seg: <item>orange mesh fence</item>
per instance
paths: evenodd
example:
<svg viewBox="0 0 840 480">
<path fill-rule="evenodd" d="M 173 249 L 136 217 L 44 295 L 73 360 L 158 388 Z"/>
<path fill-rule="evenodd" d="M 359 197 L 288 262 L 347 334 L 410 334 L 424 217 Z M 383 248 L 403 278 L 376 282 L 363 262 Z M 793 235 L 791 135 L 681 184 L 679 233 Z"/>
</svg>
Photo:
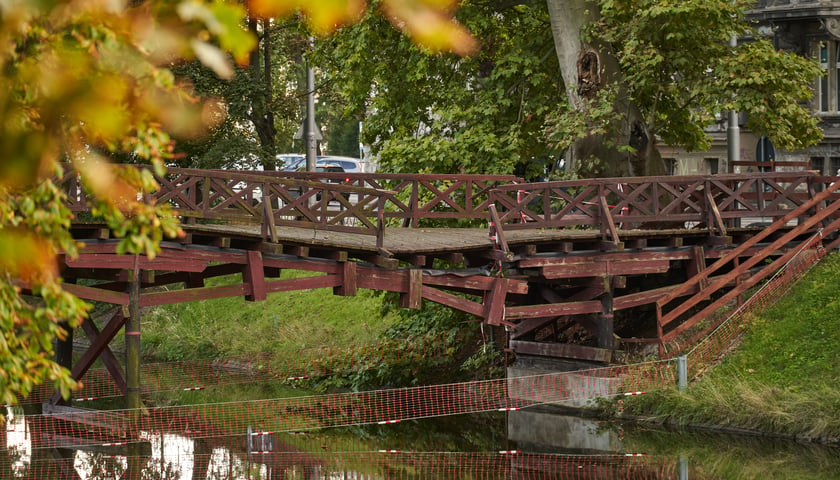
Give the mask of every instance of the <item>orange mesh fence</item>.
<svg viewBox="0 0 840 480">
<path fill-rule="evenodd" d="M 383 363 L 399 365 L 439 358 L 446 354 L 446 343 L 443 335 L 426 335 L 408 339 L 390 340 L 371 343 L 323 347 L 304 350 L 258 354 L 245 357 L 220 359 L 204 359 L 180 362 L 147 364 L 141 365 L 142 392 L 148 393 L 179 390 L 199 390 L 213 386 L 264 381 L 293 381 L 326 376 L 335 373 L 357 371 L 375 367 Z M 123 395 L 109 373 L 104 368 L 90 371 L 82 378 L 83 388 L 73 394 L 77 402 Z M 50 385 L 43 385 L 20 403 L 40 403 L 45 401 L 54 393 Z"/>
<path fill-rule="evenodd" d="M 635 480 L 678 478 L 681 472 L 678 460 L 666 458 L 622 455 L 604 455 L 594 456 L 535 454 L 514 452 L 479 453 L 445 452 L 347 452 L 324 454 L 310 454 L 299 452 L 277 452 L 270 454 L 236 455 L 229 452 L 225 454 L 195 454 L 149 459 L 129 459 L 97 454 L 85 455 L 84 461 L 33 461 L 25 465 L 0 465 L 0 477 L 7 478 L 71 479 L 77 468 L 86 471 L 88 480 L 157 478 L 180 478 L 191 471 L 191 478 L 212 478 L 222 480 L 240 480 L 246 478 L 254 480 L 277 478 L 277 473 L 293 471 L 297 474 L 294 478 L 367 479 L 379 478 L 420 480 L 425 479 L 532 479 L 607 480 L 612 479 Z M 691 471 L 691 478 L 704 479 L 697 471 Z M 169 474 L 163 477 L 155 475 Z"/>
<path fill-rule="evenodd" d="M 230 403 L 162 407 L 139 410 L 97 411 L 67 411 L 27 417 L 31 434 L 41 442 L 38 447 L 53 447 L 108 444 L 136 440 L 141 431 L 163 432 L 197 438 L 244 434 L 250 432 L 283 432 L 362 424 L 386 424 L 412 419 L 492 411 L 506 411 L 541 404 L 635 393 L 675 384 L 674 364 L 670 362 L 652 363 L 504 379 L 353 393 L 310 396 Z"/>
<path fill-rule="evenodd" d="M 823 247 L 821 233 L 817 233 L 801 246 L 797 254 L 752 295 L 716 329 L 694 347 L 687 355 L 688 378 L 694 377 L 704 367 L 720 356 L 726 349 L 730 348 L 741 333 L 741 327 L 749 322 L 754 315 L 774 304 L 789 291 L 792 286 L 826 255 L 826 251 Z"/>
</svg>

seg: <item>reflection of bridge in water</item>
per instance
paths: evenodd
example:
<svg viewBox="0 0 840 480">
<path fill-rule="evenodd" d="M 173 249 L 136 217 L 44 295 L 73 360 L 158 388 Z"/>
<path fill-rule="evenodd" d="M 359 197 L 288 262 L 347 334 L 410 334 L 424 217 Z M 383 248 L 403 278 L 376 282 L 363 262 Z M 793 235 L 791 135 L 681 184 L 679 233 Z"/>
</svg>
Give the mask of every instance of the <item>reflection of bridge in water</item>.
<svg viewBox="0 0 840 480">
<path fill-rule="evenodd" d="M 23 419 L 15 416 L 4 438 L 9 448 L 0 452 L 0 477 L 5 478 L 73 480 L 142 479 L 191 480 L 200 479 L 229 480 L 317 479 L 356 480 L 429 478 L 436 479 L 485 478 L 490 479 L 667 479 L 690 471 L 688 463 L 667 457 L 653 458 L 625 453 L 620 445 L 588 445 L 585 452 L 570 453 L 559 451 L 553 453 L 520 449 L 509 442 L 500 443 L 495 451 L 442 451 L 427 450 L 399 435 L 404 440 L 386 440 L 375 434 L 365 440 L 353 441 L 345 437 L 333 437 L 328 434 L 272 433 L 253 431 L 244 436 L 195 438 L 159 432 L 143 432 L 139 456 L 133 456 L 126 445 L 102 445 L 74 449 L 47 449 L 34 438 L 24 440 L 16 429 Z M 580 426 L 575 426 L 565 434 L 581 434 Z M 604 437 L 603 433 L 589 432 L 589 437 Z M 516 441 L 528 442 L 520 434 Z M 691 478 L 703 479 L 692 472 Z"/>
<path fill-rule="evenodd" d="M 164 244 L 157 258 L 120 256 L 107 227 L 76 223 L 73 234 L 85 244 L 78 259 L 66 259 L 62 272 L 71 293 L 117 306 L 105 318 L 82 325 L 91 347 L 71 366 L 74 378 L 85 380 L 94 360 L 101 359 L 108 371 L 113 393 L 139 392 L 139 355 L 124 364 L 107 347 L 120 329 L 138 338 L 140 307 L 233 296 L 259 301 L 272 292 L 331 287 L 336 295 L 354 296 L 360 287 L 399 293 L 402 307 L 418 309 L 424 299 L 466 312 L 505 335 L 510 352 L 518 357 L 560 359 L 586 371 L 546 373 L 525 378 L 353 394 L 259 401 L 247 404 L 150 408 L 142 414 L 68 410 L 32 417 L 30 431 L 47 448 L 85 448 L 143 440 L 141 432 L 179 436 L 211 448 L 206 439 L 222 436 L 241 439 L 228 451 L 246 452 L 248 430 L 282 432 L 363 423 L 388 423 L 406 419 L 497 410 L 509 411 L 549 401 L 616 394 L 674 382 L 673 366 L 667 363 L 635 368 L 614 365 L 617 355 L 648 344 L 665 357 L 719 325 L 716 319 L 699 327 L 700 321 L 774 272 L 820 230 L 831 249 L 836 242 L 838 198 L 831 185 L 836 179 L 800 173 L 613 179 L 523 184 L 510 177 L 357 174 L 348 185 L 322 182 L 308 173 L 287 176 L 219 171 L 171 170 L 155 199 L 173 203 L 184 220 L 185 238 Z M 70 178 L 66 183 L 73 211 L 86 211 L 87 201 Z M 204 284 L 210 278 L 241 273 L 240 282 L 220 286 Z M 299 453 L 274 451 L 268 458 L 278 467 Z M 310 277 L 280 278 L 282 268 L 310 272 Z M 81 391 L 78 398 L 102 393 Z M 509 456 L 497 461 L 513 466 Z"/>
</svg>

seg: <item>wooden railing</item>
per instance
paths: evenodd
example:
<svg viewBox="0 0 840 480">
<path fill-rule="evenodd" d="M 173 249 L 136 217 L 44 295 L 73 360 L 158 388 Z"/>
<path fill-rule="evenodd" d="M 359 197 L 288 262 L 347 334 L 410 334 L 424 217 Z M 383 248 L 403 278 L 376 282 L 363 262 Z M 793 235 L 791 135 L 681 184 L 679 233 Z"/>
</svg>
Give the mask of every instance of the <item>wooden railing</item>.
<svg viewBox="0 0 840 480">
<path fill-rule="evenodd" d="M 170 168 L 163 177 L 155 176 L 161 188 L 151 196 L 155 201 L 171 203 L 185 223 L 194 223 L 200 220 L 220 220 L 233 223 L 262 224 L 268 237 L 272 226 L 288 226 L 363 234 L 378 236 L 377 246 L 382 247 L 383 229 L 388 224 L 417 227 L 421 220 L 466 219 L 485 220 L 489 217 L 488 208 L 490 191 L 501 184 L 521 182 L 517 177 L 501 175 L 436 175 L 281 172 L 256 172 Z M 77 212 L 89 210 L 89 202 L 76 176 L 67 175 L 61 183 L 68 194 L 70 209 Z"/>
<path fill-rule="evenodd" d="M 776 173 L 736 174 L 705 176 L 632 177 L 577 180 L 500 186 L 492 191 L 490 198 L 499 212 L 499 227 L 505 230 L 574 227 L 598 229 L 603 239 L 618 242 L 620 230 L 635 228 L 705 228 L 713 235 L 725 235 L 728 228 L 746 226 L 751 222 L 770 222 L 785 215 L 805 202 L 838 177 L 820 177 L 808 172 L 775 172 Z"/>
<path fill-rule="evenodd" d="M 727 229 L 757 222 L 770 222 L 794 210 L 838 178 L 817 176 L 808 172 L 790 172 L 689 176 L 607 178 L 524 184 L 518 177 L 499 175 L 450 175 L 278 172 L 253 172 L 170 168 L 165 176 L 156 178 L 162 188 L 152 195 L 156 202 L 169 202 L 187 224 L 202 220 L 219 220 L 236 223 L 262 224 L 267 236 L 271 225 L 339 231 L 377 236 L 380 248 L 385 225 L 418 227 L 422 221 L 431 222 L 450 219 L 489 220 L 492 205 L 498 212 L 497 231 L 569 227 L 597 229 L 604 240 L 619 242 L 621 229 L 704 228 L 712 235 L 726 235 Z M 88 200 L 74 175 L 67 175 L 63 181 L 72 211 L 89 210 Z"/>
</svg>

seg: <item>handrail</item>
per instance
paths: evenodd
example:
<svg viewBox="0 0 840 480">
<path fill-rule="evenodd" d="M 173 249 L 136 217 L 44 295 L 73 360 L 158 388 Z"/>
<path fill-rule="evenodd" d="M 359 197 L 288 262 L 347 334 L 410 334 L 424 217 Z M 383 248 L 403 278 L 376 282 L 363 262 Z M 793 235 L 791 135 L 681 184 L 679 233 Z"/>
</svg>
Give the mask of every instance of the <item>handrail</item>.
<svg viewBox="0 0 840 480">
<path fill-rule="evenodd" d="M 185 222 L 192 223 L 202 220 L 220 220 L 238 223 L 263 224 L 265 232 L 269 223 L 265 212 L 271 212 L 275 226 L 289 226 L 373 235 L 381 239 L 384 225 L 395 222 L 405 227 L 418 227 L 420 222 L 453 219 L 489 220 L 489 205 L 496 205 L 500 219 L 494 228 L 501 230 L 575 227 L 597 229 L 604 240 L 619 243 L 623 231 L 633 228 L 705 228 L 710 235 L 723 236 L 745 218 L 781 218 L 796 209 L 838 177 L 820 177 L 811 172 L 797 172 L 651 177 L 601 178 L 524 184 L 520 178 L 507 175 L 471 175 L 281 172 L 256 172 L 170 168 L 164 176 L 156 177 L 161 188 L 151 196 L 156 202 L 169 202 Z M 67 175 L 60 182 L 68 194 L 68 206 L 74 212 L 89 210 L 89 201 L 76 175 Z M 271 202 L 269 210 L 260 205 L 265 199 Z"/>
<path fill-rule="evenodd" d="M 489 192 L 502 183 L 522 181 L 517 177 L 506 175 L 449 175 L 371 174 L 320 172 L 263 172 L 169 168 L 164 176 L 154 175 L 161 188 L 149 198 L 157 202 L 169 202 L 185 222 L 194 223 L 199 220 L 221 220 L 237 223 L 262 224 L 266 236 L 277 226 L 289 226 L 377 236 L 377 247 L 382 248 L 384 225 L 397 219 L 405 227 L 418 227 L 421 220 L 465 218 L 483 220 L 488 218 Z M 89 200 L 76 175 L 68 175 L 58 181 L 68 194 L 68 208 L 77 212 L 89 210 Z M 270 209 L 260 205 L 265 201 L 270 202 Z M 273 220 L 266 218 L 266 212 L 270 212 Z"/>
<path fill-rule="evenodd" d="M 661 228 L 669 226 L 676 228 L 703 227 L 713 236 L 726 236 L 728 228 L 737 227 L 742 219 L 768 218 L 774 219 L 783 217 L 804 203 L 826 184 L 837 181 L 838 177 L 820 177 L 811 172 L 773 172 L 767 173 L 653 177 L 601 178 L 498 186 L 491 193 L 491 199 L 500 212 L 500 227 L 506 230 L 575 227 L 592 228 L 600 231 L 602 238 L 618 242 L 620 231 L 630 228 Z"/>
</svg>

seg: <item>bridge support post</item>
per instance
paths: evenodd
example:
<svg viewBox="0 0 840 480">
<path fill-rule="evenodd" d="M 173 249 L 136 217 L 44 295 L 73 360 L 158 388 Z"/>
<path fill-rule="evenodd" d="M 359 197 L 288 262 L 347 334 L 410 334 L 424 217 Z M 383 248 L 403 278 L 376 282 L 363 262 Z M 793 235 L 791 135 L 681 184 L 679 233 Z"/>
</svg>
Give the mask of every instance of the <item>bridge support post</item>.
<svg viewBox="0 0 840 480">
<path fill-rule="evenodd" d="M 140 355 L 140 309 L 139 305 L 140 291 L 140 287 L 139 272 L 136 270 L 129 272 L 130 277 L 129 286 L 129 315 L 125 325 L 126 369 L 127 384 L 126 407 L 131 409 L 140 407 L 140 381 L 139 377 Z"/>
<path fill-rule="evenodd" d="M 129 300 L 128 311 L 129 315 L 125 325 L 126 371 L 126 408 L 130 410 L 127 418 L 130 431 L 139 432 L 140 409 L 142 405 L 140 394 L 140 328 L 141 324 L 140 313 L 140 277 L 138 265 L 139 258 L 135 255 L 135 268 L 129 272 Z M 128 445 L 129 465 L 129 472 L 136 472 L 139 479 L 139 472 L 142 466 L 139 447 L 140 443 L 134 442 Z"/>
<path fill-rule="evenodd" d="M 613 276 L 603 277 L 605 290 L 601 297 L 602 311 L 598 319 L 598 348 L 613 350 L 614 321 L 613 314 Z"/>
</svg>

